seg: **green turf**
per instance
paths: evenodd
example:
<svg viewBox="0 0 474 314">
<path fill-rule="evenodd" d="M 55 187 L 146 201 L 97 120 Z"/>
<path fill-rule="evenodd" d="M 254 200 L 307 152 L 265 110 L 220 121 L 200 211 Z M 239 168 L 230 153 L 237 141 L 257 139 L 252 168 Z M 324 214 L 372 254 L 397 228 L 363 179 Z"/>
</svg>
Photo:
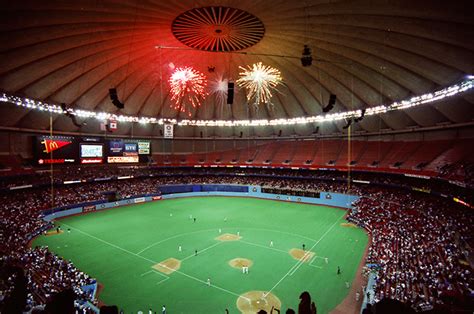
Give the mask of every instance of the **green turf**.
<svg viewBox="0 0 474 314">
<path fill-rule="evenodd" d="M 282 302 L 282 308 L 297 308 L 299 294 L 307 289 L 316 301 L 319 313 L 326 313 L 337 306 L 347 295 L 346 281 L 352 282 L 367 243 L 367 235 L 362 229 L 343 226 L 345 210 L 329 207 L 247 198 L 211 197 L 194 197 L 160 201 L 96 212 L 64 219 L 57 222 L 65 230 L 71 227 L 71 232 L 37 238 L 32 245 L 46 245 L 54 252 L 70 260 L 80 269 L 97 279 L 105 286 L 99 298 L 107 304 L 116 304 L 127 313 L 152 309 L 158 311 L 164 303 L 170 313 L 223 313 L 225 308 L 229 308 L 230 313 L 237 313 L 236 301 L 239 295 L 252 290 L 272 291 Z M 151 271 L 151 266 L 170 257 L 184 260 L 179 271 L 167 276 Z M 303 243 L 318 255 L 311 264 L 303 263 L 292 273 L 298 262 L 287 253 L 291 248 L 301 248 Z M 247 276 L 230 267 L 227 262 L 236 257 L 248 258 L 255 262 Z M 242 241 L 220 242 L 213 239 L 219 235 L 219 228 L 225 233 L 240 233 Z M 204 283 L 209 277 L 213 286 L 209 287 Z M 337 266 L 341 266 L 342 274 L 336 275 Z M 190 214 L 198 219 L 195 223 L 189 219 Z M 195 248 L 199 251 L 198 256 L 193 256 Z M 273 250 L 269 245 L 270 241 L 274 242 Z M 329 263 L 325 264 L 324 257 L 328 257 Z M 179 244 L 184 249 L 178 253 Z"/>
</svg>

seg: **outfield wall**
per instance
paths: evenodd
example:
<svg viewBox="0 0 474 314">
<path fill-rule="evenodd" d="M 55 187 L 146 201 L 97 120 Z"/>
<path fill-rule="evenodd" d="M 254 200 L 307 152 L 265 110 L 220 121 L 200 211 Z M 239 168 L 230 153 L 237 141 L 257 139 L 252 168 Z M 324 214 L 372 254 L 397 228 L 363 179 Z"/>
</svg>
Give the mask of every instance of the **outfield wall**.
<svg viewBox="0 0 474 314">
<path fill-rule="evenodd" d="M 358 199 L 358 196 L 327 192 L 320 193 L 320 198 L 316 198 L 300 196 L 273 194 L 261 192 L 261 186 L 220 185 L 212 185 L 212 190 L 208 190 L 208 185 L 188 185 L 182 190 L 178 189 L 183 185 L 176 185 L 171 187 L 169 186 L 160 186 L 159 190 L 169 192 L 171 189 L 174 193 L 162 195 L 163 199 L 169 199 L 185 197 L 206 196 L 233 196 L 248 197 L 293 202 L 297 202 L 345 208 L 352 208 L 352 203 Z M 229 192 L 230 190 L 246 188 L 240 192 Z M 215 188 L 219 186 L 223 187 L 221 191 Z M 188 192 L 190 190 L 193 192 Z"/>
<path fill-rule="evenodd" d="M 73 206 L 69 206 L 68 209 L 60 208 L 45 211 L 44 220 L 48 221 L 72 215 L 134 204 L 142 203 L 164 199 L 170 199 L 186 197 L 207 196 L 220 196 L 247 197 L 292 202 L 296 202 L 344 208 L 351 208 L 353 202 L 359 198 L 358 196 L 327 192 L 321 192 L 319 198 L 279 194 L 263 193 L 260 186 L 253 186 L 218 184 L 202 185 L 174 185 L 158 186 L 159 190 L 165 194 L 162 195 L 158 194 L 125 199 L 113 202 L 99 202 L 79 204 Z"/>
<path fill-rule="evenodd" d="M 151 195 L 138 197 L 134 197 L 118 201 L 112 202 L 94 202 L 95 204 L 88 203 L 78 204 L 71 208 L 65 209 L 61 208 L 57 208 L 50 210 L 44 212 L 45 216 L 43 218 L 44 220 L 49 221 L 60 218 L 72 215 L 106 209 L 141 203 L 148 202 L 161 199 L 161 196 L 157 194 L 158 195 Z"/>
</svg>

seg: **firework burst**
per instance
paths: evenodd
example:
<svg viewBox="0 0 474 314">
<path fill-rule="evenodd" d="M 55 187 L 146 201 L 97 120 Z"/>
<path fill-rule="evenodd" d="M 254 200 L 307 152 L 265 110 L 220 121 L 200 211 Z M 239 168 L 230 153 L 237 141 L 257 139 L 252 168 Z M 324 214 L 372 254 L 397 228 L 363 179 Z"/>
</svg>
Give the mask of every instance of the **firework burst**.
<svg viewBox="0 0 474 314">
<path fill-rule="evenodd" d="M 204 100 L 207 95 L 206 89 L 207 83 L 206 75 L 190 67 L 178 67 L 171 76 L 169 80 L 170 85 L 171 99 L 175 104 L 174 108 L 179 111 L 187 113 L 188 117 L 192 115 L 190 105 L 193 109 L 201 106 L 201 101 Z"/>
<path fill-rule="evenodd" d="M 215 96 L 216 104 L 219 106 L 223 106 L 225 103 L 227 99 L 228 89 L 228 79 L 224 79 L 221 74 L 214 80 L 210 81 L 209 88 L 210 86 L 210 93 L 214 95 Z"/>
<path fill-rule="evenodd" d="M 240 77 L 236 82 L 241 87 L 245 88 L 247 92 L 247 99 L 249 102 L 253 100 L 254 105 L 257 106 L 262 103 L 269 104 L 272 96 L 272 91 L 275 90 L 278 85 L 282 84 L 282 78 L 279 70 L 276 69 L 269 66 L 265 66 L 260 62 L 247 67 L 248 68 L 238 67 L 243 71 L 239 73 Z"/>
</svg>

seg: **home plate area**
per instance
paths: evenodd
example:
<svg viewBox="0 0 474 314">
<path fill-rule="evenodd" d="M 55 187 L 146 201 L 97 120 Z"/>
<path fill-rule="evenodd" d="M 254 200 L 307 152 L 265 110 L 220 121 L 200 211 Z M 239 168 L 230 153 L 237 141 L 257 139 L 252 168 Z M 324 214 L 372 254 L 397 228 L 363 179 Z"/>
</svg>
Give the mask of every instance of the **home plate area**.
<svg viewBox="0 0 474 314">
<path fill-rule="evenodd" d="M 241 295 L 237 300 L 237 307 L 241 313 L 246 314 L 255 314 L 261 310 L 265 310 L 269 314 L 272 308 L 281 309 L 281 302 L 278 297 L 271 293 L 267 293 L 264 291 L 250 291 Z"/>
</svg>

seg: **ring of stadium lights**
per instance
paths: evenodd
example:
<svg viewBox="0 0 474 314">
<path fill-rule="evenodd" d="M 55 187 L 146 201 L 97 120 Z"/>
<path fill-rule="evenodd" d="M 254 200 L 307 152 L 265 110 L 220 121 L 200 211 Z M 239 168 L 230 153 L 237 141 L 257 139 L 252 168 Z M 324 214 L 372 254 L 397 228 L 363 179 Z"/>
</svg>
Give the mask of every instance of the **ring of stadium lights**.
<svg viewBox="0 0 474 314">
<path fill-rule="evenodd" d="M 361 116 L 362 110 L 357 110 L 305 117 L 298 117 L 285 119 L 237 120 L 200 120 L 184 119 L 180 120 L 163 118 L 143 117 L 124 115 L 119 115 L 103 112 L 96 112 L 78 109 L 69 108 L 68 111 L 63 110 L 59 105 L 51 104 L 5 93 L 1 93 L 0 102 L 12 103 L 24 108 L 58 114 L 71 114 L 81 118 L 94 118 L 101 121 L 112 120 L 116 120 L 120 122 L 135 122 L 145 124 L 174 124 L 182 126 L 223 126 L 227 127 L 242 126 L 265 126 L 292 125 L 333 121 L 337 121 L 352 118 L 357 118 Z M 466 79 L 459 83 L 439 90 L 434 92 L 393 103 L 387 106 L 383 105 L 372 107 L 366 109 L 365 116 L 377 115 L 391 111 L 406 109 L 424 104 L 433 102 L 462 93 L 474 87 L 474 76 L 468 75 Z"/>
</svg>

